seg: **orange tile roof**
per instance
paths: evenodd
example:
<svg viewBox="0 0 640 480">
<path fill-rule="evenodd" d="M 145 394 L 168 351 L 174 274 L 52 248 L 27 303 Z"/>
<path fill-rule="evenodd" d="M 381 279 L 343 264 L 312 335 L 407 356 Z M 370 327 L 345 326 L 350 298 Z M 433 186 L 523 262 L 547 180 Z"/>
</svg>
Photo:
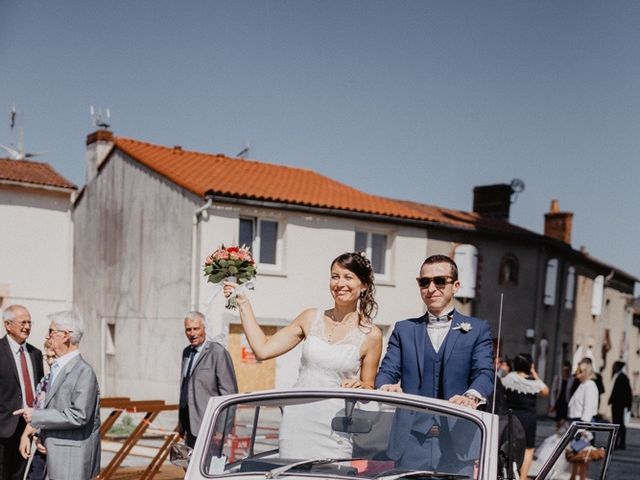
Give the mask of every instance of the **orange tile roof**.
<svg viewBox="0 0 640 480">
<path fill-rule="evenodd" d="M 48 186 L 74 190 L 78 188 L 72 183 L 53 169 L 49 164 L 42 162 L 37 162 L 25 160 L 15 160 L 3 158 L 0 161 L 0 181 L 8 181 L 36 185 Z"/>
<path fill-rule="evenodd" d="M 332 209 L 436 223 L 458 228 L 538 235 L 502 220 L 488 219 L 478 214 L 448 209 L 368 194 L 310 170 L 243 159 L 184 150 L 179 147 L 166 147 L 121 137 L 114 137 L 114 146 L 137 161 L 182 187 L 199 196 L 211 191 L 219 195 Z"/>
</svg>

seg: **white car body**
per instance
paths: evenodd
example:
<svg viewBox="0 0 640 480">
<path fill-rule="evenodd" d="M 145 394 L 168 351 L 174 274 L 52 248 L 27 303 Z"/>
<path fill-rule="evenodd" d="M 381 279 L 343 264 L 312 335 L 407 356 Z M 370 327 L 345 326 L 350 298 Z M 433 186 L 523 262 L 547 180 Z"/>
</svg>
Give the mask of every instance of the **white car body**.
<svg viewBox="0 0 640 480">
<path fill-rule="evenodd" d="M 493 480 L 506 477 L 498 474 L 499 442 L 499 423 L 496 415 L 451 404 L 446 401 L 413 395 L 384 392 L 378 390 L 317 388 L 306 389 L 272 390 L 210 398 L 194 450 L 190 454 L 185 478 L 190 480 L 233 477 L 251 480 L 291 477 L 296 479 L 357 477 L 365 479 L 394 480 L 411 477 L 432 478 L 468 478 L 476 480 Z M 280 415 L 284 417 L 286 410 L 299 404 L 313 412 L 331 402 L 340 402 L 344 402 L 345 408 L 340 410 L 332 420 L 330 429 L 338 428 L 354 442 L 353 453 L 358 439 L 367 447 L 366 435 L 387 435 L 383 439 L 386 444 L 399 436 L 396 419 L 403 414 L 417 422 L 426 419 L 437 419 L 438 429 L 432 426 L 429 431 L 434 433 L 438 447 L 448 439 L 448 445 L 463 445 L 466 450 L 453 454 L 465 459 L 467 471 L 463 474 L 430 468 L 388 468 L 394 464 L 394 460 L 381 457 L 320 460 L 323 456 L 313 454 L 313 445 L 308 447 L 312 453 L 296 460 L 279 457 Z M 617 426 L 597 424 L 575 424 L 569 430 L 547 462 L 540 470 L 537 479 L 563 478 L 554 468 L 555 462 L 564 460 L 563 452 L 578 428 L 587 428 L 606 433 L 598 435 L 607 455 L 600 464 L 600 479 L 605 476 Z M 379 426 L 374 432 L 375 421 L 360 418 L 371 418 L 385 416 L 393 422 L 393 428 Z M 441 462 L 451 456 L 451 450 L 442 450 L 436 458 Z M 469 433 L 467 437 L 453 435 L 460 431 Z M 381 468 L 382 464 L 386 469 L 373 475 L 369 473 Z"/>
</svg>

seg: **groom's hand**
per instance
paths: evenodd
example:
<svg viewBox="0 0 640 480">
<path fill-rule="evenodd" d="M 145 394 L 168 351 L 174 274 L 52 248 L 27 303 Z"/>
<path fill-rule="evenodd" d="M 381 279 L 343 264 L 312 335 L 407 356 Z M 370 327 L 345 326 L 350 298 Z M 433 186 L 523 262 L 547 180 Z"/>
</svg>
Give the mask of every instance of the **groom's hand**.
<svg viewBox="0 0 640 480">
<path fill-rule="evenodd" d="M 403 391 L 399 383 L 395 384 L 388 384 L 382 385 L 379 389 L 383 391 L 402 393 Z"/>
<path fill-rule="evenodd" d="M 474 409 L 477 407 L 480 402 L 480 400 L 470 395 L 455 395 L 447 401 L 454 404 L 468 407 Z"/>
</svg>

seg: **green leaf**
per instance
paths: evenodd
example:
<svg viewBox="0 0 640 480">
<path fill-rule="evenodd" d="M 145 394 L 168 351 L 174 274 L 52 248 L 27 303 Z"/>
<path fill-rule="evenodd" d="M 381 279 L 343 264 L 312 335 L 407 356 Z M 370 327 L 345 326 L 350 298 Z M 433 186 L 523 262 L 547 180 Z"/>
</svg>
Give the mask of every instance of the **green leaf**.
<svg viewBox="0 0 640 480">
<path fill-rule="evenodd" d="M 218 283 L 222 281 L 226 276 L 224 273 L 225 272 L 219 272 L 215 274 L 209 276 L 208 281 L 211 283 Z"/>
<path fill-rule="evenodd" d="M 230 275 L 237 275 L 239 271 L 237 267 L 232 265 L 230 267 L 229 265 L 228 271 Z"/>
</svg>

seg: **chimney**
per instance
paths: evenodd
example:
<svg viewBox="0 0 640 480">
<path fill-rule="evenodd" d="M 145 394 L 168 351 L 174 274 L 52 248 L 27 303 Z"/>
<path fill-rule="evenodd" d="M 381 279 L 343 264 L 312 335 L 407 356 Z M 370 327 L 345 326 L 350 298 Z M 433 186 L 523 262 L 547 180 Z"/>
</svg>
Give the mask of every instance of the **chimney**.
<svg viewBox="0 0 640 480">
<path fill-rule="evenodd" d="M 86 184 L 89 184 L 97 175 L 98 169 L 109 153 L 113 145 L 113 133 L 108 130 L 101 129 L 89 134 L 86 141 L 86 152 L 85 156 L 86 160 Z"/>
<path fill-rule="evenodd" d="M 573 212 L 561 212 L 559 208 L 559 204 L 557 199 L 553 199 L 551 202 L 550 210 L 545 216 L 544 234 L 550 237 L 561 241 L 570 245 L 571 241 L 572 219 L 573 217 Z"/>
<path fill-rule="evenodd" d="M 509 219 L 511 200 L 511 195 L 515 192 L 510 184 L 496 184 L 494 185 L 478 186 L 474 188 L 473 211 L 483 216 L 493 218 L 507 220 Z"/>
</svg>

